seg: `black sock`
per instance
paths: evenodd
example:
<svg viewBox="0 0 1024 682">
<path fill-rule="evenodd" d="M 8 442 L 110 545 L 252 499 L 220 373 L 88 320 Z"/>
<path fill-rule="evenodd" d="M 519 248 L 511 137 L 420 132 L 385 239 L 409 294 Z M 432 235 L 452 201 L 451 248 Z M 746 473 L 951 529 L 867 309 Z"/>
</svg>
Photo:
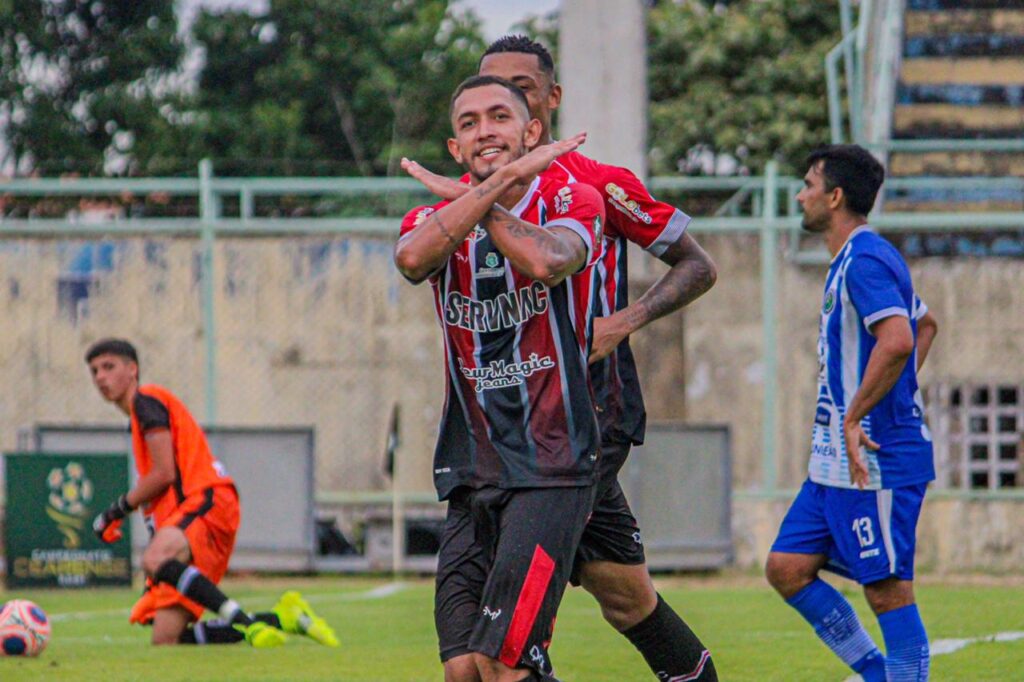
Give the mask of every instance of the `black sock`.
<svg viewBox="0 0 1024 682">
<path fill-rule="evenodd" d="M 159 567 L 153 577 L 155 582 L 171 585 L 181 594 L 211 611 L 218 614 L 229 624 L 250 625 L 253 621 L 237 603 L 230 599 L 211 581 L 193 566 L 187 565 L 172 558 Z"/>
<path fill-rule="evenodd" d="M 218 619 L 197 622 L 183 631 L 178 643 L 185 644 L 233 644 L 244 640 L 244 634 L 227 622 Z M 280 629 L 280 622 L 278 616 L 271 612 L 251 614 L 252 620 L 263 622 L 276 628 Z"/>
<path fill-rule="evenodd" d="M 647 618 L 622 633 L 642 655 L 658 679 L 671 679 L 681 675 L 685 679 L 700 680 L 704 682 L 717 682 L 717 672 L 707 650 L 695 634 L 659 594 L 657 606 Z"/>
<path fill-rule="evenodd" d="M 222 620 L 210 620 L 197 622 L 183 632 L 179 640 L 181 644 L 197 644 L 201 645 L 214 644 L 234 644 L 244 640 L 244 634 L 228 623 Z"/>
</svg>

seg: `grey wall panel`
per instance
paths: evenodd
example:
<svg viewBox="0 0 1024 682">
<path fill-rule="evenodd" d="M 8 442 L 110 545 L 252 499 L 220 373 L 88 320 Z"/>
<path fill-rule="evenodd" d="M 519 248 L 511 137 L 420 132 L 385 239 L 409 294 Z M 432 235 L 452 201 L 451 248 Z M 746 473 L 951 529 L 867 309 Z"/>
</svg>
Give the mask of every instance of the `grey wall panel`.
<svg viewBox="0 0 1024 682">
<path fill-rule="evenodd" d="M 312 429 L 252 429 L 212 427 L 205 429 L 214 455 L 222 462 L 238 488 L 242 506 L 242 519 L 231 564 L 233 569 L 256 570 L 309 570 L 312 566 L 315 536 L 313 518 L 314 438 Z M 46 452 L 131 452 L 130 436 L 124 427 L 40 425 L 35 428 L 37 450 Z M 139 515 L 133 515 L 133 530 L 136 548 L 144 547 L 148 537 Z"/>
<path fill-rule="evenodd" d="M 714 569 L 731 562 L 733 555 L 731 524 L 731 456 L 728 427 L 722 426 L 693 426 L 680 423 L 655 423 L 648 426 L 644 445 L 633 449 L 620 475 L 621 483 L 640 526 L 649 566 L 656 570 L 691 569 Z"/>
</svg>

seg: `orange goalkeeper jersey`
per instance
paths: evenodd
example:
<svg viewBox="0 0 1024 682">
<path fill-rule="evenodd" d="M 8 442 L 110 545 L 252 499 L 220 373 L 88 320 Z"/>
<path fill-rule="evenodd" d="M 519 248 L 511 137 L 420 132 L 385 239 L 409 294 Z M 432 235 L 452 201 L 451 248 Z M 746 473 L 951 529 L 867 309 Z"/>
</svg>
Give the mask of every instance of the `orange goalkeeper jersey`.
<svg viewBox="0 0 1024 682">
<path fill-rule="evenodd" d="M 133 401 L 131 412 L 131 428 L 135 463 L 139 477 L 144 476 L 152 469 L 153 463 L 145 437 L 149 433 L 165 429 L 169 430 L 172 438 L 175 473 L 175 481 L 163 494 L 146 505 L 145 513 L 152 514 L 157 525 L 190 495 L 207 488 L 235 484 L 227 474 L 222 465 L 212 454 L 205 434 L 182 402 L 167 389 L 150 383 L 139 388 Z"/>
</svg>

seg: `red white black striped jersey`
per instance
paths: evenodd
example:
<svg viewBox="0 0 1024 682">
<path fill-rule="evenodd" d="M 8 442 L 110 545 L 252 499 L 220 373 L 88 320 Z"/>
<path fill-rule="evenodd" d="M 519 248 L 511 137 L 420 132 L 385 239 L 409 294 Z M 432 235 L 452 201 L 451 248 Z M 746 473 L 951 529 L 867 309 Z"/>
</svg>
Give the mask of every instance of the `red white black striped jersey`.
<svg viewBox="0 0 1024 682">
<path fill-rule="evenodd" d="M 595 297 L 594 317 L 607 316 L 628 306 L 627 242 L 634 242 L 656 257 L 680 239 L 690 221 L 690 217 L 669 204 L 655 200 L 641 181 L 628 169 L 599 163 L 577 152 L 572 152 L 557 158 L 545 174 L 565 182 L 575 182 L 592 186 L 602 195 L 607 215 L 604 233 L 604 253 L 597 267 L 598 293 Z M 633 354 L 626 338 L 608 358 L 589 367 L 603 438 L 620 442 L 643 443 L 646 423 L 646 415 Z"/>
<path fill-rule="evenodd" d="M 551 288 L 516 271 L 481 227 L 477 226 L 430 280 L 435 296 L 435 307 L 443 332 L 446 369 L 446 394 L 435 457 L 434 482 L 442 501 L 458 486 L 512 488 L 587 485 L 592 482 L 600 438 L 587 371 L 595 281 L 595 263 L 600 259 L 604 210 L 600 195 L 591 187 L 562 182 L 543 175 L 536 178 L 512 213 L 525 221 L 546 227 L 559 226 L 576 231 L 587 247 L 587 261 L 582 270 Z M 401 223 L 404 235 L 448 202 L 412 209 Z"/>
</svg>

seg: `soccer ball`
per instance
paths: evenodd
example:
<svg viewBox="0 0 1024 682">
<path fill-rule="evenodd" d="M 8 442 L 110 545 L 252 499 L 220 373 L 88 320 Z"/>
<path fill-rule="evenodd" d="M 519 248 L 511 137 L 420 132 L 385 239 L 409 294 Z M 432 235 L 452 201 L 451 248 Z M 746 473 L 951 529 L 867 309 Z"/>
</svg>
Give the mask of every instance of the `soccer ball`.
<svg viewBox="0 0 1024 682">
<path fill-rule="evenodd" d="M 49 639 L 51 631 L 50 622 L 45 612 L 36 604 L 27 600 L 13 600 L 6 603 L 0 611 L 0 655 L 9 656 L 38 656 L 44 649 Z"/>
</svg>

